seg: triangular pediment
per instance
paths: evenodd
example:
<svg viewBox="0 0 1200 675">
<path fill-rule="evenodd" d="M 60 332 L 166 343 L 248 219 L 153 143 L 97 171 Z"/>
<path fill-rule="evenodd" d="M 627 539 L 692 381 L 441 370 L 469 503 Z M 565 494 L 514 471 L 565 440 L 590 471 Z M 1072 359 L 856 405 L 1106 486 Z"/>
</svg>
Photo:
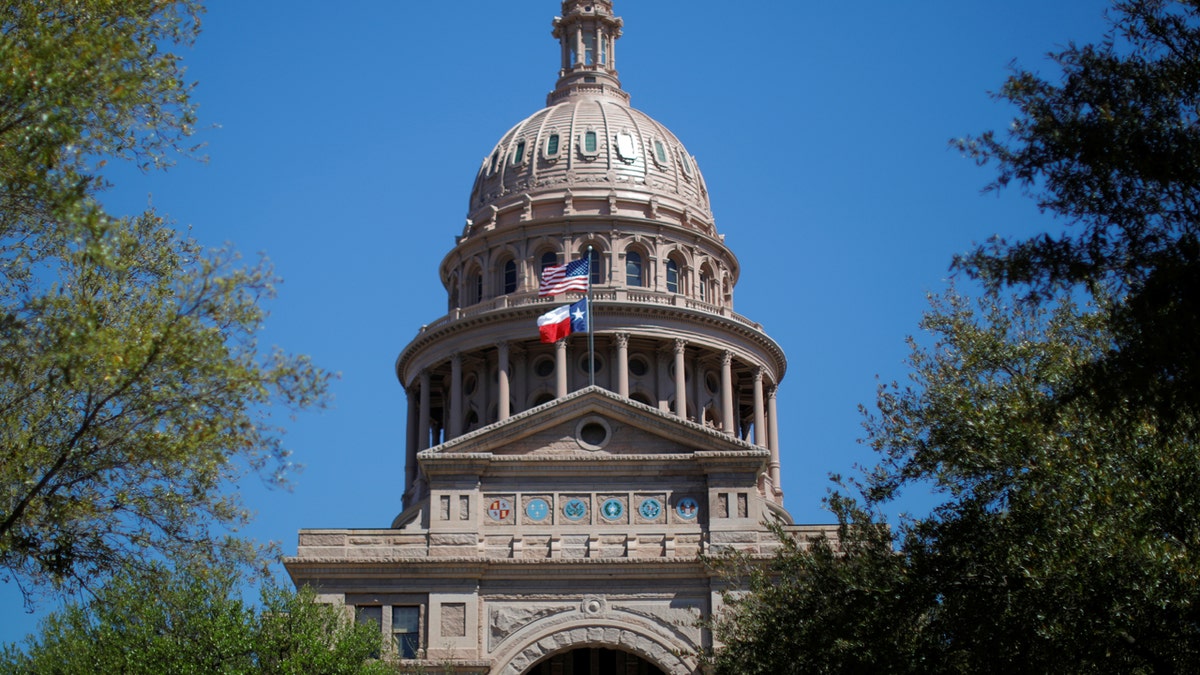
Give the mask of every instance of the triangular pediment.
<svg viewBox="0 0 1200 675">
<path fill-rule="evenodd" d="M 659 457 L 704 454 L 734 454 L 747 457 L 768 456 L 768 451 L 716 429 L 685 420 L 653 407 L 644 405 L 597 387 L 589 387 L 453 439 L 421 453 L 424 458 L 487 454 L 494 456 L 526 456 L 532 458 L 564 458 Z"/>
</svg>

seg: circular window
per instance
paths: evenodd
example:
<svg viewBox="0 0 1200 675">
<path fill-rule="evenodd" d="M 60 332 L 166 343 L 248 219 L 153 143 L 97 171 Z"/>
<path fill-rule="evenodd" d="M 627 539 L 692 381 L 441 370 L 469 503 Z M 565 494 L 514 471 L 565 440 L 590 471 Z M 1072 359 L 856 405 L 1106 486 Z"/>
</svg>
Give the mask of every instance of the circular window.
<svg viewBox="0 0 1200 675">
<path fill-rule="evenodd" d="M 640 515 L 647 520 L 654 520 L 658 518 L 662 512 L 662 506 L 661 502 L 653 498 L 647 498 L 641 502 L 638 510 Z"/>
<path fill-rule="evenodd" d="M 719 385 L 719 380 L 715 373 L 710 372 L 705 375 L 705 384 L 706 388 L 710 394 L 714 394 L 718 391 Z"/>
<path fill-rule="evenodd" d="M 528 502 L 525 511 L 528 518 L 533 521 L 538 522 L 544 521 L 549 516 L 549 504 L 545 499 L 539 498 L 534 498 Z"/>
<path fill-rule="evenodd" d="M 581 372 L 587 373 L 589 369 L 589 358 L 587 353 L 585 353 L 580 357 L 578 365 Z M 595 372 L 599 373 L 603 371 L 605 363 L 604 359 L 598 352 L 595 356 Z"/>
<path fill-rule="evenodd" d="M 688 497 L 678 500 L 676 510 L 678 516 L 686 520 L 693 520 L 697 517 L 699 509 L 699 503 L 693 498 Z"/>
<path fill-rule="evenodd" d="M 603 517 L 607 520 L 616 520 L 622 517 L 624 510 L 624 506 L 620 500 L 614 498 L 606 500 L 603 504 L 601 510 Z"/>
<path fill-rule="evenodd" d="M 597 423 L 589 423 L 584 425 L 580 432 L 580 438 L 586 443 L 593 445 L 600 445 L 607 439 L 607 430 L 601 425 Z"/>
<path fill-rule="evenodd" d="M 612 431 L 607 421 L 599 417 L 588 417 L 581 420 L 576 427 L 576 440 L 583 449 L 593 451 L 602 449 L 607 444 L 611 437 Z"/>
<path fill-rule="evenodd" d="M 554 360 L 548 357 L 543 357 L 535 362 L 534 367 L 534 373 L 539 377 L 547 377 L 554 373 L 555 367 Z"/>
<path fill-rule="evenodd" d="M 580 499 L 575 498 L 567 501 L 563 506 L 563 514 L 568 520 L 575 521 L 580 521 L 587 515 L 587 504 Z"/>
<path fill-rule="evenodd" d="M 630 373 L 638 377 L 646 375 L 649 369 L 647 361 L 642 356 L 635 356 L 629 360 L 628 369 Z"/>
</svg>

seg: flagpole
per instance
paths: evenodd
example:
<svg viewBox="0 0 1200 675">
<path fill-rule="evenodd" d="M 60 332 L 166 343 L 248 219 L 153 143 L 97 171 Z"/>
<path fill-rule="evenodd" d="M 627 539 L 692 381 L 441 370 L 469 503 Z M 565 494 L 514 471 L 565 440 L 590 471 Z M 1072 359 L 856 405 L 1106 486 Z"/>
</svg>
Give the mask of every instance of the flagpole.
<svg viewBox="0 0 1200 675">
<path fill-rule="evenodd" d="M 593 310 L 592 301 L 592 285 L 591 281 L 592 277 L 591 268 L 593 247 L 590 244 L 587 249 L 588 263 L 588 287 L 586 304 L 587 312 L 588 346 L 589 354 L 589 386 L 595 386 L 594 373 L 595 375 L 594 360 L 594 339 L 592 314 Z"/>
</svg>

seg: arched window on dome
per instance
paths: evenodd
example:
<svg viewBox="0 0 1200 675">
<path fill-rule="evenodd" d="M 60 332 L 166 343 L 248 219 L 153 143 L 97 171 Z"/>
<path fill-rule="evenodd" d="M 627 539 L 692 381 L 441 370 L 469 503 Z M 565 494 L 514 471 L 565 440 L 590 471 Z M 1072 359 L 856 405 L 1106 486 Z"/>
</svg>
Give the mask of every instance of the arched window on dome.
<svg viewBox="0 0 1200 675">
<path fill-rule="evenodd" d="M 672 293 L 679 293 L 679 288 L 680 274 L 678 262 L 672 258 L 668 258 L 666 265 L 666 284 L 667 292 Z"/>
<path fill-rule="evenodd" d="M 504 295 L 514 293 L 517 289 L 517 267 L 514 259 L 510 258 L 502 263 L 501 282 L 500 286 Z"/>
<path fill-rule="evenodd" d="M 625 255 L 626 263 L 626 286 L 635 287 L 639 287 L 644 285 L 644 271 L 641 253 L 632 250 L 628 250 Z"/>
<path fill-rule="evenodd" d="M 557 254 L 552 251 L 546 251 L 540 256 L 539 273 L 539 279 L 546 268 L 557 264 Z"/>
<path fill-rule="evenodd" d="M 598 246 L 592 244 L 593 248 L 589 253 L 585 246 L 580 255 L 581 258 L 587 256 L 589 260 L 589 281 L 593 286 L 603 283 L 605 278 L 603 257 Z"/>
<path fill-rule="evenodd" d="M 481 272 L 478 267 L 472 267 L 465 278 L 466 280 L 465 289 L 465 303 L 467 307 L 483 301 L 483 280 Z"/>
<path fill-rule="evenodd" d="M 700 301 L 704 302 L 708 302 L 708 285 L 709 281 L 707 273 L 705 271 L 701 271 L 698 278 L 698 293 Z"/>
</svg>

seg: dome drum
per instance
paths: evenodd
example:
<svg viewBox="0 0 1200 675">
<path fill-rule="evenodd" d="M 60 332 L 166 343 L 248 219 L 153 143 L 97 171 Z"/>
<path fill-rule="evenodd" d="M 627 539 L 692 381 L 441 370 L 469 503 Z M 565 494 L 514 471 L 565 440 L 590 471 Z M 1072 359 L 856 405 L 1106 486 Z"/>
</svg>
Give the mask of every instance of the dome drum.
<svg viewBox="0 0 1200 675">
<path fill-rule="evenodd" d="M 622 289 L 647 294 L 647 301 L 657 304 L 674 302 L 668 296 L 679 295 L 695 302 L 694 308 L 720 312 L 733 309 L 733 289 L 740 273 L 738 262 L 719 236 L 715 237 L 659 221 L 602 215 L 547 220 L 459 239 L 459 244 L 441 261 L 441 277 L 448 294 L 448 312 L 473 310 L 483 302 L 482 310 L 526 302 L 538 292 L 541 271 L 547 264 L 559 264 L 568 259 L 593 256 L 592 285 L 597 290 Z M 509 302 L 493 302 L 507 295 Z"/>
</svg>

